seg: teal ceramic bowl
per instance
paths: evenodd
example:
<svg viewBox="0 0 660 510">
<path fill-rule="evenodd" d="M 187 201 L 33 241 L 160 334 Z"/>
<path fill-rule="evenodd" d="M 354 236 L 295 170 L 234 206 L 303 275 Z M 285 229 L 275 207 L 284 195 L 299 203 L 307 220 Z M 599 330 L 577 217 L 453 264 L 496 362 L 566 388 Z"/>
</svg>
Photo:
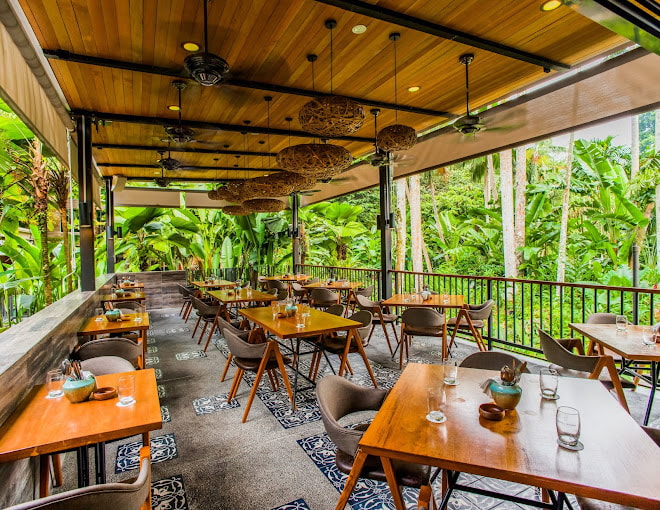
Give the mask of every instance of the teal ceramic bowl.
<svg viewBox="0 0 660 510">
<path fill-rule="evenodd" d="M 106 319 L 110 322 L 116 322 L 120 320 L 121 318 L 121 314 L 120 310 L 116 309 L 112 310 L 109 310 L 105 312 Z"/>
<path fill-rule="evenodd" d="M 64 383 L 62 387 L 65 397 L 72 403 L 79 403 L 87 400 L 92 392 L 96 389 L 96 382 L 94 377 L 92 376 L 82 380 L 77 380 L 67 379 Z"/>
</svg>

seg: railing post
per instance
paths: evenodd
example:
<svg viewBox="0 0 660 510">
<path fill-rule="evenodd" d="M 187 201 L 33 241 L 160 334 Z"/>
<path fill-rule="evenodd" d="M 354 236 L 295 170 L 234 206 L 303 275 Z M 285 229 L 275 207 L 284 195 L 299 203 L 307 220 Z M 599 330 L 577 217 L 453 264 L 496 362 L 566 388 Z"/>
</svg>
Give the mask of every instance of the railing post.
<svg viewBox="0 0 660 510">
<path fill-rule="evenodd" d="M 488 318 L 487 329 L 487 335 L 488 349 L 492 351 L 492 340 L 493 318 L 493 314 L 492 311 Z M 493 294 L 492 293 L 492 285 L 493 281 L 489 279 L 487 281 L 487 299 L 492 299 Z"/>
<path fill-rule="evenodd" d="M 635 242 L 632 247 L 632 263 L 633 287 L 639 287 L 639 246 Z M 639 296 L 638 292 L 633 292 L 633 308 L 632 312 L 633 316 L 633 323 L 638 325 L 639 321 Z"/>
</svg>

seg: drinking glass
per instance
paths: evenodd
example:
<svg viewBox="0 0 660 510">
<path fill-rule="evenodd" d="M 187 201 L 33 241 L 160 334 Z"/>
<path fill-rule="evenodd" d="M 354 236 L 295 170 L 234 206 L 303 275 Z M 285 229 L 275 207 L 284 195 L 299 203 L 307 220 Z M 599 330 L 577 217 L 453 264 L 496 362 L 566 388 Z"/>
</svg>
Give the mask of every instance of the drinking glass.
<svg viewBox="0 0 660 510">
<path fill-rule="evenodd" d="M 410 300 L 410 294 L 406 292 L 404 292 L 403 295 L 403 301 L 405 302 L 409 302 Z"/>
<path fill-rule="evenodd" d="M 443 304 L 448 304 L 450 301 L 449 295 L 446 293 L 445 292 L 442 296 L 442 300 Z"/>
<path fill-rule="evenodd" d="M 616 327 L 617 331 L 623 332 L 626 331 L 628 322 L 626 316 L 624 315 L 617 315 L 616 318 Z"/>
<path fill-rule="evenodd" d="M 655 338 L 652 327 L 650 326 L 644 326 L 642 329 L 642 341 L 644 345 L 654 345 L 655 343 Z"/>
<path fill-rule="evenodd" d="M 129 375 L 119 377 L 118 382 L 118 387 L 117 389 L 118 393 L 119 401 L 117 405 L 122 406 L 129 406 L 135 403 L 135 379 L 133 375 Z"/>
<path fill-rule="evenodd" d="M 450 385 L 454 385 L 458 384 L 457 373 L 457 364 L 456 359 L 446 358 L 444 360 L 443 358 L 444 375 L 443 379 L 445 384 Z"/>
<path fill-rule="evenodd" d="M 439 384 L 441 385 L 429 387 L 427 391 L 427 412 L 426 419 L 431 422 L 436 423 L 441 423 L 447 420 L 443 411 L 446 399 L 444 384 Z"/>
<path fill-rule="evenodd" d="M 308 318 L 308 316 L 306 315 L 299 309 L 296 314 L 296 327 L 298 328 L 302 328 L 306 327 Z"/>
<path fill-rule="evenodd" d="M 104 312 L 103 308 L 100 307 L 95 309 L 95 320 L 96 322 L 100 322 L 104 320 Z"/>
<path fill-rule="evenodd" d="M 133 321 L 136 323 L 141 323 L 143 319 L 142 318 L 139 311 L 136 311 L 133 315 Z"/>
<path fill-rule="evenodd" d="M 280 305 L 275 300 L 271 305 L 272 316 L 273 320 L 276 320 L 278 317 L 280 310 Z"/>
<path fill-rule="evenodd" d="M 579 411 L 574 408 L 566 406 L 561 406 L 557 408 L 556 419 L 556 426 L 559 445 L 572 448 L 578 447 L 580 435 L 580 418 Z"/>
<path fill-rule="evenodd" d="M 551 369 L 543 368 L 540 372 L 540 386 L 541 394 L 542 398 L 550 400 L 554 400 L 560 397 L 557 395 L 558 381 L 558 373 L 555 369 Z"/>
<path fill-rule="evenodd" d="M 64 382 L 64 378 L 62 370 L 58 369 L 47 371 L 47 378 L 46 383 L 48 393 L 46 397 L 52 399 L 61 397 L 63 394 L 62 386 Z"/>
</svg>

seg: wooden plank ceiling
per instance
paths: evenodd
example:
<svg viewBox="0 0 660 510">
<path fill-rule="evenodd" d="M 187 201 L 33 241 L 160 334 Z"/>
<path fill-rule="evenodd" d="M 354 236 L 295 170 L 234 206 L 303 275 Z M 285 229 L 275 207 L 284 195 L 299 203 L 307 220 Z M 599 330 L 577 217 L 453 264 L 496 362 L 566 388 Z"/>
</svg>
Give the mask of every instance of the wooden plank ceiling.
<svg viewBox="0 0 660 510">
<path fill-rule="evenodd" d="M 541 66 L 342 9 L 315 0 L 214 0 L 209 3 L 209 51 L 223 57 L 230 65 L 229 78 L 330 93 L 330 31 L 323 26 L 326 19 L 335 19 L 332 84 L 334 93 L 394 104 L 393 44 L 388 37 L 393 31 L 402 34 L 397 44 L 397 95 L 400 104 L 450 113 L 444 116 L 398 111 L 398 122 L 410 125 L 420 132 L 448 122 L 453 116 L 465 114 L 465 75 L 458 56 L 467 52 L 476 54 L 470 69 L 470 102 L 473 110 L 510 95 L 548 77 Z M 187 40 L 203 45 L 203 0 L 19 0 L 42 48 L 169 69 L 181 73 L 187 52 L 180 45 Z M 627 41 L 564 6 L 552 12 L 541 12 L 539 0 L 369 0 L 368 4 L 464 32 L 568 66 L 575 65 L 620 46 Z M 177 92 L 172 86 L 173 77 L 54 59 L 49 61 L 71 109 L 113 114 L 172 119 L 174 125 L 178 115 L 166 107 L 177 103 Z M 275 153 L 290 144 L 310 142 L 310 137 L 232 132 L 224 130 L 195 129 L 195 142 L 171 145 L 172 155 L 186 165 L 211 168 L 166 172 L 166 176 L 205 180 L 240 178 L 259 175 L 276 166 L 275 158 L 261 155 L 237 156 L 232 151 Z M 268 128 L 266 95 L 270 95 L 270 128 L 300 133 L 297 113 L 308 97 L 223 84 L 206 88 L 190 80 L 182 95 L 182 120 L 255 127 Z M 132 178 L 152 179 L 162 171 L 154 166 L 158 157 L 155 149 L 98 148 L 110 144 L 168 148 L 164 126 L 114 121 L 93 131 L 94 154 L 104 176 L 119 174 Z M 337 140 L 357 157 L 371 152 L 374 123 L 370 118 L 355 135 L 364 141 Z M 396 122 L 394 109 L 382 109 L 377 124 L 382 127 Z M 311 53 L 318 55 L 312 84 L 312 67 L 305 57 Z M 350 29 L 359 23 L 368 27 L 364 34 L 356 34 Z M 179 152 L 184 148 L 212 149 L 206 153 Z M 422 87 L 417 93 L 407 92 L 410 86 Z"/>
</svg>

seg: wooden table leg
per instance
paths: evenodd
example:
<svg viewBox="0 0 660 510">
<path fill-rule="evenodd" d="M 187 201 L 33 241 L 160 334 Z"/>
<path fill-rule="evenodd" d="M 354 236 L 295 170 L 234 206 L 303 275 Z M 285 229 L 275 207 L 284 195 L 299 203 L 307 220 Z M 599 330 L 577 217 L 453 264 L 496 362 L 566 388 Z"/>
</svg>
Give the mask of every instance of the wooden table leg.
<svg viewBox="0 0 660 510">
<path fill-rule="evenodd" d="M 391 459 L 384 457 L 380 457 L 381 463 L 382 463 L 391 492 L 394 503 L 397 510 L 405 510 L 406 508 L 403 499 L 400 487 L 396 479 L 395 473 L 392 464 Z"/>
<path fill-rule="evenodd" d="M 39 497 L 45 497 L 49 495 L 50 483 L 50 456 L 46 454 L 39 456 L 39 470 L 40 474 L 39 483 Z"/>
<path fill-rule="evenodd" d="M 348 502 L 348 500 L 359 478 L 359 475 L 367 458 L 367 454 L 363 452 L 358 448 L 358 450 L 354 460 L 352 468 L 341 494 L 335 510 L 343 510 Z"/>
</svg>

